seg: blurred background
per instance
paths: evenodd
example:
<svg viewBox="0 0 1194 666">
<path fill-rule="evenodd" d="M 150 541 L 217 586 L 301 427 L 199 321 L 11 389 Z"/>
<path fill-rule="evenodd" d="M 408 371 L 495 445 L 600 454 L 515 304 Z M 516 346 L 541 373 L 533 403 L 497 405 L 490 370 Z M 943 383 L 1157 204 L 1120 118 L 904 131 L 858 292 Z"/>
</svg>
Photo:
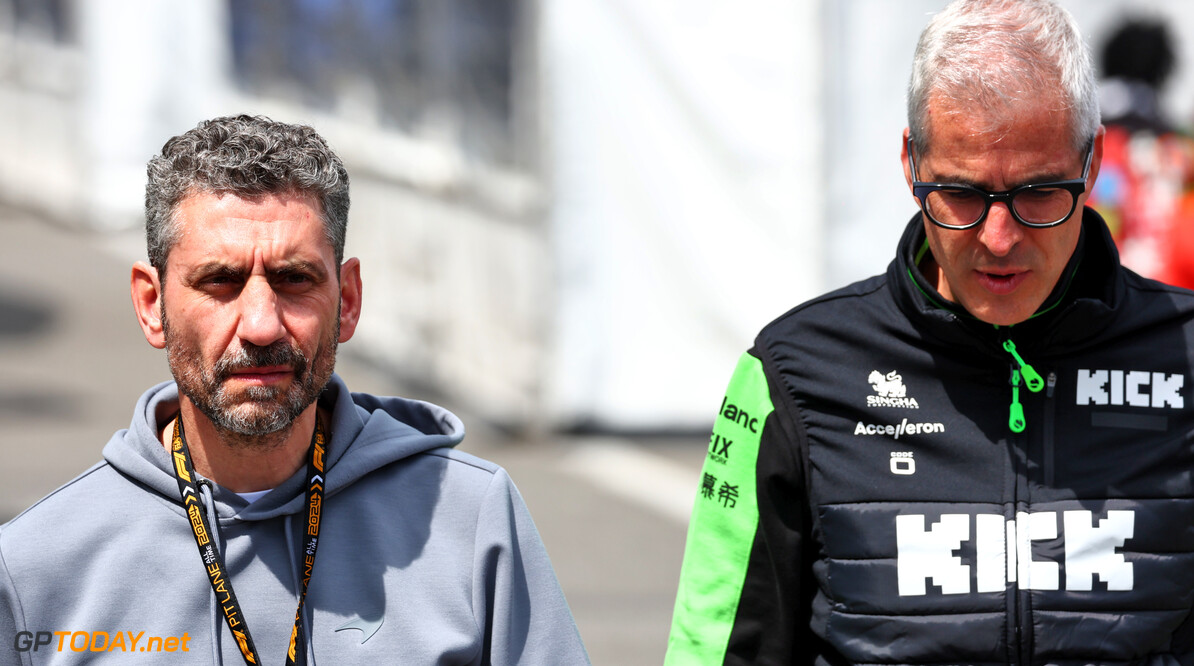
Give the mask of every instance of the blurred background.
<svg viewBox="0 0 1194 666">
<path fill-rule="evenodd" d="M 439 402 L 465 416 L 471 432 L 465 447 L 508 466 L 531 506 L 596 664 L 649 664 L 661 662 L 686 525 L 709 427 L 734 361 L 765 323 L 806 298 L 883 270 L 914 207 L 898 165 L 906 86 L 915 37 L 942 0 L 296 0 L 119 0 L 0 0 L 0 438 L 0 521 L 88 466 L 149 383 L 168 377 L 164 358 L 142 341 L 127 299 L 128 268 L 145 254 L 140 231 L 146 162 L 168 138 L 211 116 L 245 112 L 313 125 L 346 160 L 354 194 L 346 252 L 363 260 L 364 314 L 355 339 L 342 348 L 340 369 L 354 389 L 405 394 Z M 1194 120 L 1194 77 L 1186 45 L 1194 35 L 1194 3 L 1157 0 L 1067 0 L 1098 56 L 1129 17 L 1153 21 L 1171 38 L 1171 62 L 1150 98 L 1168 133 L 1178 134 Z M 1168 154 L 1170 194 L 1186 190 L 1189 144 L 1140 143 L 1133 125 L 1122 144 L 1124 159 Z M 1098 200 L 1120 213 L 1135 172 L 1126 165 Z M 1143 253 L 1136 267 L 1148 273 L 1159 258 Z"/>
</svg>

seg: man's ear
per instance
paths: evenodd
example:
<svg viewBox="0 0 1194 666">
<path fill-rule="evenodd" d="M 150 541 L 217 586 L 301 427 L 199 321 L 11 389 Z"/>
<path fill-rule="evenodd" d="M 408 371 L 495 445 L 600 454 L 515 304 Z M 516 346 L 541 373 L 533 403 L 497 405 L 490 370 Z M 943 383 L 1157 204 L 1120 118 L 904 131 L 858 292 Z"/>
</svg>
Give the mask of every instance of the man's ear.
<svg viewBox="0 0 1194 666">
<path fill-rule="evenodd" d="M 361 312 L 362 302 L 362 284 L 360 270 L 360 260 L 354 257 L 345 261 L 340 268 L 340 328 L 339 343 L 347 342 L 353 335 L 357 326 Z"/>
<path fill-rule="evenodd" d="M 1104 144 L 1106 129 L 1104 125 L 1100 125 L 1094 138 L 1092 161 L 1090 171 L 1089 181 L 1087 189 L 1088 192 L 1093 189 L 1093 185 L 1096 181 L 1099 173 L 1104 152 Z"/>
<path fill-rule="evenodd" d="M 903 132 L 901 144 L 901 158 L 906 182 L 911 192 L 914 179 L 911 166 L 909 152 L 908 150 L 909 146 L 910 128 L 905 128 Z"/>
<path fill-rule="evenodd" d="M 132 268 L 130 291 L 135 312 L 146 339 L 154 347 L 160 349 L 165 347 L 164 329 L 162 325 L 161 296 L 162 292 L 157 269 L 144 262 L 137 261 Z"/>
</svg>

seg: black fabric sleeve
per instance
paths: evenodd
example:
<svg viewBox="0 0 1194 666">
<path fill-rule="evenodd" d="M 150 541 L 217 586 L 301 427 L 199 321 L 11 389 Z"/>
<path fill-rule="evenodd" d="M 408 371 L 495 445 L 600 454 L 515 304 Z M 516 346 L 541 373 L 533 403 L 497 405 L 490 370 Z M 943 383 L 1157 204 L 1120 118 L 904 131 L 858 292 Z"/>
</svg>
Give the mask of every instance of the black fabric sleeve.
<svg viewBox="0 0 1194 666">
<path fill-rule="evenodd" d="M 810 631 L 811 601 L 815 587 L 811 566 L 816 557 L 815 541 L 811 536 L 813 523 L 806 491 L 805 465 L 807 445 L 802 424 L 797 419 L 787 387 L 782 384 L 763 349 L 756 347 L 750 353 L 760 358 L 774 409 L 764 424 L 756 466 L 758 513 L 758 528 L 752 545 L 747 573 L 727 652 L 726 664 L 811 664 L 820 652 L 819 641 Z"/>
</svg>

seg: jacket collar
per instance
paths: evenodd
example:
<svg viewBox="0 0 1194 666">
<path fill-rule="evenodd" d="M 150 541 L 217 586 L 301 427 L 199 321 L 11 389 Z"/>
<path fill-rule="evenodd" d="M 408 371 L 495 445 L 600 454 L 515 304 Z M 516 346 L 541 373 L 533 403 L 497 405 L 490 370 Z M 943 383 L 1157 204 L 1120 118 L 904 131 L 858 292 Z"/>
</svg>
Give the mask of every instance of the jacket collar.
<svg viewBox="0 0 1194 666">
<path fill-rule="evenodd" d="M 926 334 L 950 345 L 966 344 L 988 346 L 1011 336 L 1021 349 L 1038 355 L 1076 347 L 1096 338 L 1113 321 L 1126 289 L 1116 248 L 1104 221 L 1093 209 L 1086 208 L 1081 219 L 1082 228 L 1078 244 L 1054 290 L 1032 318 L 1015 326 L 999 327 L 979 321 L 957 304 L 947 300 L 935 289 L 918 267 L 916 258 L 929 251 L 921 215 L 917 213 L 908 224 L 901 238 L 897 255 L 888 268 L 888 279 L 898 306 L 912 322 Z"/>
</svg>

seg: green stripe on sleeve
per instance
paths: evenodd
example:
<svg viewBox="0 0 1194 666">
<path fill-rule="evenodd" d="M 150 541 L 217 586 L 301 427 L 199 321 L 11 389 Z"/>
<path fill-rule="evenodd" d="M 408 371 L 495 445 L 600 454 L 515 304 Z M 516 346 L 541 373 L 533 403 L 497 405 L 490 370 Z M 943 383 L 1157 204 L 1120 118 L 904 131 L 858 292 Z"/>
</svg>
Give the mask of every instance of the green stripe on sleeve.
<svg viewBox="0 0 1194 666">
<path fill-rule="evenodd" d="M 758 523 L 756 492 L 756 466 L 763 425 L 773 408 L 761 362 L 747 352 L 740 358 L 715 421 L 689 528 L 665 666 L 685 666 L 723 663 L 744 583 L 750 554 Z"/>
</svg>

